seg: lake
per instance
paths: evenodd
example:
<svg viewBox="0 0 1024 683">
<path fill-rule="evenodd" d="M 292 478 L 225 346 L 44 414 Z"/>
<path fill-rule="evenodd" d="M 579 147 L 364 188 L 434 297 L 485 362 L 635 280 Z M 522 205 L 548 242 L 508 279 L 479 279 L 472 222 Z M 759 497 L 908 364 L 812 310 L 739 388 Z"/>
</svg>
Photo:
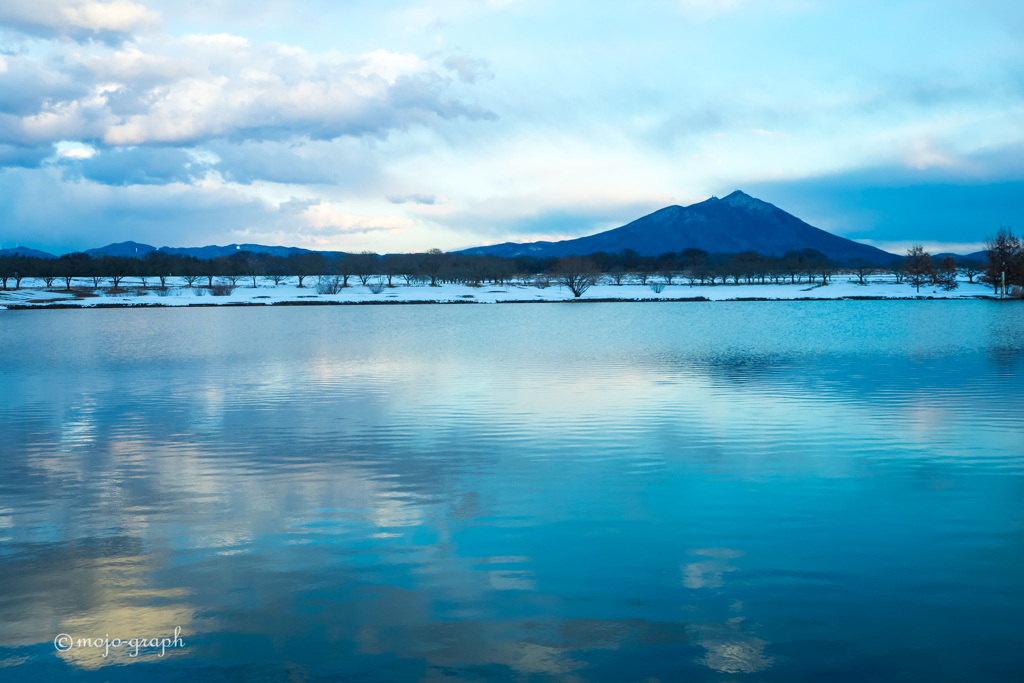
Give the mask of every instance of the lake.
<svg viewBox="0 0 1024 683">
<path fill-rule="evenodd" d="M 1024 305 L 986 301 L 797 301 L 709 303 L 363 306 L 0 312 L 0 679 L 7 681 L 497 681 L 1024 681 Z"/>
</svg>

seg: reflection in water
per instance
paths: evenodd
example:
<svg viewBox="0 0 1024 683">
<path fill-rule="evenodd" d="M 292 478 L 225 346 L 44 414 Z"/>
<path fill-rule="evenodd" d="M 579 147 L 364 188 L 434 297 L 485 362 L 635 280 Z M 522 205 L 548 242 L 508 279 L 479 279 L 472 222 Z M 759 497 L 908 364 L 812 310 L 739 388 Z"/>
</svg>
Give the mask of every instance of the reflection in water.
<svg viewBox="0 0 1024 683">
<path fill-rule="evenodd" d="M 1024 357 L 1006 351 L 1024 330 L 1016 309 L 979 302 L 796 302 L 775 304 L 377 307 L 4 313 L 0 333 L 0 428 L 6 448 L 0 471 L 0 666 L 16 680 L 105 679 L 112 670 L 150 679 L 575 680 L 862 680 L 1011 680 L 1024 671 L 1024 644 L 1011 625 L 1024 604 L 1021 584 L 1024 463 L 1020 384 Z M 188 647 L 163 657 L 53 651 L 57 633 L 157 637 L 180 627 Z M 65 334 L 39 346 L 57 325 Z"/>
<path fill-rule="evenodd" d="M 696 643 L 706 649 L 706 654 L 697 661 L 713 670 L 724 673 L 753 673 L 764 671 L 774 663 L 774 658 L 764 654 L 764 647 L 769 644 L 763 640 L 745 634 L 743 630 L 744 618 L 736 617 L 723 624 L 695 624 L 690 627 L 691 633 Z"/>
<path fill-rule="evenodd" d="M 59 634 L 69 634 L 76 643 L 81 639 L 102 639 L 106 640 L 170 636 L 177 627 L 184 638 L 191 638 L 202 620 L 197 619 L 186 588 L 158 586 L 152 574 L 154 558 L 138 555 L 140 544 L 136 538 L 86 539 L 58 547 L 40 548 L 30 557 L 8 559 L 5 568 L 5 581 L 2 594 L 5 605 L 15 605 L 5 609 L 0 639 L 10 647 L 51 641 Z M 70 665 L 87 669 L 137 662 L 157 661 L 159 651 L 121 647 L 71 647 L 54 654 Z"/>
<path fill-rule="evenodd" d="M 741 616 L 733 616 L 721 623 L 696 623 L 688 625 L 688 632 L 694 642 L 707 650 L 697 661 L 710 669 L 724 673 L 756 673 L 769 668 L 774 662 L 774 658 L 765 655 L 764 650 L 769 643 L 749 634 L 744 626 L 746 619 Z M 724 587 L 724 574 L 740 569 L 729 562 L 744 555 L 741 551 L 727 548 L 705 548 L 692 551 L 693 555 L 709 558 L 683 565 L 683 585 L 692 589 L 715 589 Z M 743 611 L 744 602 L 736 600 L 728 607 L 731 612 Z"/>
<path fill-rule="evenodd" d="M 694 555 L 703 556 L 711 558 L 688 563 L 683 566 L 683 584 L 688 588 L 696 589 L 707 588 L 720 588 L 723 584 L 723 575 L 728 572 L 736 571 L 736 567 L 731 565 L 728 560 L 742 556 L 741 552 L 725 548 L 709 548 L 692 551 Z"/>
</svg>

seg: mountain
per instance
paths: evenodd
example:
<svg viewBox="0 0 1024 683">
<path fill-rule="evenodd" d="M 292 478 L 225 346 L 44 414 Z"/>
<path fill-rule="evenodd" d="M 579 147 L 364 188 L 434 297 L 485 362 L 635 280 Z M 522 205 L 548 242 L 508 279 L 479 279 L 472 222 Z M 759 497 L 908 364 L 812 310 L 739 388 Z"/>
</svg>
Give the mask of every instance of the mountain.
<svg viewBox="0 0 1024 683">
<path fill-rule="evenodd" d="M 973 252 L 966 255 L 948 252 L 944 252 L 931 254 L 932 260 L 938 262 L 948 256 L 952 256 L 959 265 L 968 261 L 972 261 L 983 266 L 987 263 L 988 256 L 988 252 L 984 250 Z"/>
<path fill-rule="evenodd" d="M 116 256 L 141 257 L 148 253 L 157 249 L 150 245 L 137 243 L 132 241 L 125 242 L 110 244 L 103 247 L 86 250 L 84 253 L 92 257 L 103 256 Z"/>
<path fill-rule="evenodd" d="M 651 256 L 693 248 L 701 249 L 710 253 L 734 253 L 754 251 L 764 255 L 781 255 L 792 250 L 815 249 L 836 261 L 845 262 L 864 260 L 884 264 L 900 257 L 874 247 L 837 236 L 812 226 L 771 204 L 752 197 L 738 190 L 723 198 L 716 197 L 688 206 L 670 206 L 638 219 L 624 226 L 589 236 L 556 242 L 510 243 L 467 249 L 461 252 L 509 257 L 524 255 L 545 258 L 592 254 L 598 252 L 616 253 L 629 248 L 642 255 Z"/>
<path fill-rule="evenodd" d="M 958 260 L 969 260 L 974 261 L 980 264 L 986 264 L 988 261 L 988 250 L 980 250 L 982 251 L 973 252 L 966 255 Z"/>
<path fill-rule="evenodd" d="M 301 253 L 310 253 L 311 250 L 295 247 L 269 246 L 254 244 L 231 244 L 223 246 L 212 245 L 201 247 L 183 248 L 161 247 L 159 251 L 173 254 L 191 256 L 206 260 L 223 256 L 227 256 L 240 251 L 248 251 L 254 253 L 262 253 L 280 257 L 285 257 Z"/>
<path fill-rule="evenodd" d="M 54 255 L 43 251 L 19 246 L 14 248 L 0 249 L 0 257 L 5 256 L 21 256 L 46 259 L 53 259 L 58 258 Z"/>
<path fill-rule="evenodd" d="M 307 249 L 293 247 L 269 246 L 254 244 L 234 244 L 222 246 L 212 245 L 201 247 L 178 248 L 174 247 L 163 247 L 157 248 L 150 245 L 127 241 L 85 251 L 89 256 L 115 256 L 142 257 L 146 254 L 155 251 L 178 255 L 192 256 L 205 260 L 233 254 L 237 252 L 244 251 L 269 254 L 274 256 L 285 257 L 301 253 L 312 253 Z M 319 252 L 329 256 L 337 255 L 342 252 Z"/>
</svg>

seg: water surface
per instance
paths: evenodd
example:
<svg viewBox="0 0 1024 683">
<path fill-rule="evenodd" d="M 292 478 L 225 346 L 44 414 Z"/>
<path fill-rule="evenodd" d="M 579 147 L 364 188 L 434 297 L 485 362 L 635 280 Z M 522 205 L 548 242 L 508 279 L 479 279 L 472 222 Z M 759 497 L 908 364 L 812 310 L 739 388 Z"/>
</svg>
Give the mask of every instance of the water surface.
<svg viewBox="0 0 1024 683">
<path fill-rule="evenodd" d="M 1024 307 L 996 302 L 829 302 L 321 307 L 4 312 L 0 319 L 0 680 L 713 681 L 1024 681 Z M 178 627 L 185 644 L 166 653 L 54 647 L 54 637 L 161 637 Z"/>
</svg>

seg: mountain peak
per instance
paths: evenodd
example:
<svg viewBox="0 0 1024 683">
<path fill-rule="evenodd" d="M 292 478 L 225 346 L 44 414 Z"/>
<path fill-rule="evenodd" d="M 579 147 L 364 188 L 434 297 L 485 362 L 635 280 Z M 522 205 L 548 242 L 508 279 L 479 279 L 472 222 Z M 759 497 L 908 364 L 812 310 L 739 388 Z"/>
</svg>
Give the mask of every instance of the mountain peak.
<svg viewBox="0 0 1024 683">
<path fill-rule="evenodd" d="M 751 196 L 740 190 L 735 191 L 720 200 L 720 201 L 737 208 L 743 208 L 762 211 L 772 207 L 772 205 Z"/>
</svg>

